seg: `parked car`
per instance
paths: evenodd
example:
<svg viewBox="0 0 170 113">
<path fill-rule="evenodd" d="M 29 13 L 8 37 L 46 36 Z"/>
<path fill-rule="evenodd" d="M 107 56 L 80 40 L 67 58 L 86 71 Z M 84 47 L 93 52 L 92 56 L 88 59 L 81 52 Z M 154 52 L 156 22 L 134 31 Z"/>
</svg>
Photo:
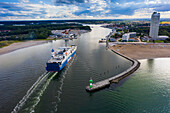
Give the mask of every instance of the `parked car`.
<svg viewBox="0 0 170 113">
<path fill-rule="evenodd" d="M 106 42 L 106 39 L 105 38 L 101 38 L 99 41 L 99 43 Z"/>
</svg>

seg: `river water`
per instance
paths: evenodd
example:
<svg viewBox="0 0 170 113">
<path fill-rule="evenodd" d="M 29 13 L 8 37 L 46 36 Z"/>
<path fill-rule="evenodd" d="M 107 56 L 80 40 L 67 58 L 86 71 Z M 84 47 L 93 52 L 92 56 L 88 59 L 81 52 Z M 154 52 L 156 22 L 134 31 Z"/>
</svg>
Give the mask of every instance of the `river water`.
<svg viewBox="0 0 170 113">
<path fill-rule="evenodd" d="M 170 59 L 141 60 L 141 66 L 138 71 L 118 84 L 112 84 L 110 87 L 94 93 L 87 93 L 84 86 L 88 85 L 88 81 L 91 76 L 95 82 L 96 82 L 115 75 L 125 70 L 131 66 L 132 63 L 108 50 L 105 49 L 105 44 L 99 44 L 98 40 L 106 36 L 111 30 L 101 27 L 97 25 L 93 25 L 92 31 L 81 35 L 79 39 L 68 42 L 71 44 L 76 44 L 78 48 L 76 56 L 64 70 L 56 75 L 52 74 L 47 76 L 46 80 L 42 81 L 43 87 L 40 87 L 41 91 L 35 91 L 32 98 L 37 98 L 33 100 L 29 98 L 20 109 L 19 112 L 28 112 L 47 113 L 51 112 L 68 113 L 81 113 L 126 112 L 166 112 L 170 111 L 168 106 L 170 106 L 169 95 L 170 79 L 168 69 L 167 69 L 170 64 Z M 17 104 L 23 97 L 31 86 L 35 83 L 39 76 L 43 75 L 45 72 L 45 63 L 50 57 L 50 50 L 53 48 L 57 48 L 64 45 L 64 40 L 59 40 L 40 45 L 22 49 L 6 54 L 0 56 L 0 112 L 11 112 Z M 42 92 L 37 94 L 36 92 Z"/>
</svg>

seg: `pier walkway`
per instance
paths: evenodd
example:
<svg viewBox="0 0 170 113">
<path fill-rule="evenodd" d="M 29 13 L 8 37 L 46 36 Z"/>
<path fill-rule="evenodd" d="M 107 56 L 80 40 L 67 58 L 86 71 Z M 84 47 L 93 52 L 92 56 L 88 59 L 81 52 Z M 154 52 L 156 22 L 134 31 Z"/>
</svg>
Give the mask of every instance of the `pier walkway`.
<svg viewBox="0 0 170 113">
<path fill-rule="evenodd" d="M 112 49 L 110 50 L 117 54 L 127 59 L 128 61 L 129 59 L 132 63 L 132 66 L 123 72 L 119 74 L 117 74 L 117 75 L 110 78 L 106 79 L 105 80 L 94 83 L 92 88 L 91 88 L 88 86 L 86 86 L 86 91 L 91 92 L 99 90 L 109 86 L 111 83 L 117 83 L 122 79 L 136 71 L 139 67 L 140 66 L 140 62 L 136 60 L 135 60 L 123 55 L 120 53 Z"/>
</svg>

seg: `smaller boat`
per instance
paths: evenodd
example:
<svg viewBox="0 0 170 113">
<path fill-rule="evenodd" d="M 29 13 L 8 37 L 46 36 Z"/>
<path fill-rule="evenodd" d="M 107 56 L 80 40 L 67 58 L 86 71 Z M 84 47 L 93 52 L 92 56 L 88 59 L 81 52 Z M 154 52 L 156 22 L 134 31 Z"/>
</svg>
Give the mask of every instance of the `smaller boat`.
<svg viewBox="0 0 170 113">
<path fill-rule="evenodd" d="M 105 38 L 101 38 L 99 41 L 99 43 L 106 42 L 106 39 Z"/>
</svg>

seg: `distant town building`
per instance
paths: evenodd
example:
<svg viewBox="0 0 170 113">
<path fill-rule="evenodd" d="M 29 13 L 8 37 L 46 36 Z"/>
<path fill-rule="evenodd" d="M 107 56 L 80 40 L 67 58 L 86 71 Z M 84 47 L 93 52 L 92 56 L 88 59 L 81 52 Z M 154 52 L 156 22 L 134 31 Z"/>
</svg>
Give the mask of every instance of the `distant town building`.
<svg viewBox="0 0 170 113">
<path fill-rule="evenodd" d="M 116 33 L 116 29 L 112 29 L 112 32 L 115 33 Z"/>
<path fill-rule="evenodd" d="M 158 36 L 159 27 L 160 17 L 160 13 L 154 12 L 151 17 L 150 28 L 149 36 L 154 40 L 157 40 Z"/>
<path fill-rule="evenodd" d="M 135 38 L 136 36 L 136 32 L 130 32 L 128 33 L 130 38 Z"/>
<path fill-rule="evenodd" d="M 166 36 L 158 36 L 158 40 L 165 40 L 170 37 Z"/>
<path fill-rule="evenodd" d="M 116 39 L 114 38 L 109 38 L 109 41 L 112 42 L 116 42 Z"/>
<path fill-rule="evenodd" d="M 143 36 L 145 37 L 141 37 L 142 42 L 143 41 L 147 41 L 151 40 L 152 42 L 152 39 L 148 36 Z M 159 37 L 155 40 L 163 40 L 163 41 L 169 38 L 168 36 L 157 36 Z"/>
<path fill-rule="evenodd" d="M 25 24 L 13 24 L 13 26 L 25 26 Z"/>
<path fill-rule="evenodd" d="M 0 30 L 0 33 L 11 32 L 11 30 Z"/>
<path fill-rule="evenodd" d="M 122 41 L 125 42 L 132 41 L 133 38 L 134 40 L 135 41 L 134 37 L 135 39 L 136 37 L 136 32 L 128 32 L 130 33 L 125 33 L 122 37 Z"/>
<path fill-rule="evenodd" d="M 123 42 L 127 42 L 129 39 L 129 37 L 127 33 L 122 36 L 122 40 Z"/>
</svg>

